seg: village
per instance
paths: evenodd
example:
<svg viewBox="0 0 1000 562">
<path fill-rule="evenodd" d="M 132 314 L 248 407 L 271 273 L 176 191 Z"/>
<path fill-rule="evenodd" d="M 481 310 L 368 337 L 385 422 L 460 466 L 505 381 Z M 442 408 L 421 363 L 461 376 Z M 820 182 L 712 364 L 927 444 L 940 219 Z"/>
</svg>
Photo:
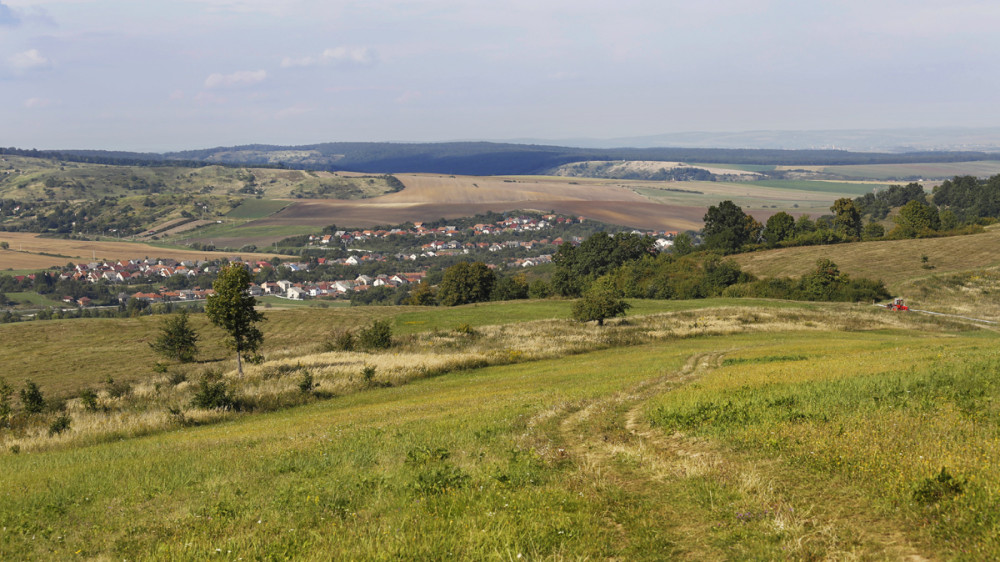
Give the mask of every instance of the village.
<svg viewBox="0 0 1000 562">
<path fill-rule="evenodd" d="M 298 301 L 310 299 L 343 299 L 378 287 L 399 288 L 420 283 L 440 258 L 450 258 L 449 263 L 460 258 L 484 262 L 492 269 L 520 269 L 551 263 L 553 254 L 564 244 L 579 245 L 585 237 L 570 225 L 582 225 L 587 219 L 549 214 L 522 214 L 485 222 L 483 216 L 455 220 L 454 224 L 428 225 L 422 222 L 377 229 L 345 229 L 293 238 L 281 243 L 282 248 L 290 250 L 301 243 L 299 261 L 288 261 L 275 257 L 268 261 L 246 261 L 236 255 L 226 260 L 178 260 L 167 258 L 154 258 L 69 264 L 61 270 L 46 273 L 52 283 L 66 281 L 92 285 L 123 285 L 122 290 L 103 293 L 117 298 L 98 304 L 90 296 L 52 295 L 66 305 L 82 307 L 121 303 L 134 299 L 144 304 L 202 301 L 212 293 L 211 282 L 224 262 L 243 262 L 255 276 L 249 290 L 254 297 L 268 296 Z M 661 251 L 669 248 L 676 233 L 631 231 L 655 238 L 656 248 Z M 35 275 L 14 279 L 25 286 L 34 285 Z M 587 228 L 601 229 L 602 225 L 591 221 Z M 410 262 L 410 266 L 396 268 L 390 264 Z M 129 286 L 138 286 L 136 291 L 123 290 Z"/>
</svg>

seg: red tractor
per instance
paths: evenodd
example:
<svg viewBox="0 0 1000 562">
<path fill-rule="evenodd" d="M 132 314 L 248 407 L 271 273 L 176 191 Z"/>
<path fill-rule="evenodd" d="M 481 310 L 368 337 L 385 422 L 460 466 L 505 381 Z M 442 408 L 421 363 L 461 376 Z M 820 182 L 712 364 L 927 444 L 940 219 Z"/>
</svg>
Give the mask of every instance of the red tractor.
<svg viewBox="0 0 1000 562">
<path fill-rule="evenodd" d="M 885 306 L 890 310 L 897 311 L 908 311 L 909 307 L 905 305 L 902 298 L 895 298 L 893 302 Z"/>
</svg>

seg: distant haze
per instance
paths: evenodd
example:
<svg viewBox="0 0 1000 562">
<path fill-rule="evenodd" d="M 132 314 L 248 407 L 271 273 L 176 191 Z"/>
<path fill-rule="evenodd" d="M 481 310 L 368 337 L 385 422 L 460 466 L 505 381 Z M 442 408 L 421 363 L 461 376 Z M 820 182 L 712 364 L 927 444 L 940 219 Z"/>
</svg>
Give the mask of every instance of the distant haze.
<svg viewBox="0 0 1000 562">
<path fill-rule="evenodd" d="M 606 146 L 832 147 L 859 150 L 921 148 L 980 149 L 997 146 L 1000 114 L 997 110 L 1000 4 L 978 0 L 912 0 L 809 2 L 782 0 L 618 0 L 509 0 L 502 2 L 455 0 L 179 0 L 171 3 L 124 0 L 0 0 L 0 146 L 156 151 L 261 143 L 291 145 L 338 141 L 438 141 L 468 139 L 544 139 L 546 143 Z"/>
<path fill-rule="evenodd" d="M 664 147 L 784 149 L 790 150 L 807 149 L 832 149 L 856 152 L 872 152 L 895 153 L 933 151 L 969 151 L 1000 152 L 1000 128 L 926 128 L 922 129 L 780 131 L 708 132 L 690 132 L 607 139 L 509 139 L 504 141 L 531 144 L 548 144 L 585 148 L 617 148 L 622 147 L 645 148 Z"/>
</svg>

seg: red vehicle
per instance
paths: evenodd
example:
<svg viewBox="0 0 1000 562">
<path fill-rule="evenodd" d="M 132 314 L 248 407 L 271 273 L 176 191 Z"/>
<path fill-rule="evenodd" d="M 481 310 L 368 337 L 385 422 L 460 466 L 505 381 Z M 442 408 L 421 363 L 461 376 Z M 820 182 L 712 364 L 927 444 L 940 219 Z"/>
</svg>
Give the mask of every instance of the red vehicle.
<svg viewBox="0 0 1000 562">
<path fill-rule="evenodd" d="M 893 302 L 885 306 L 890 310 L 899 311 L 908 311 L 909 307 L 905 305 L 902 298 L 895 298 Z"/>
</svg>

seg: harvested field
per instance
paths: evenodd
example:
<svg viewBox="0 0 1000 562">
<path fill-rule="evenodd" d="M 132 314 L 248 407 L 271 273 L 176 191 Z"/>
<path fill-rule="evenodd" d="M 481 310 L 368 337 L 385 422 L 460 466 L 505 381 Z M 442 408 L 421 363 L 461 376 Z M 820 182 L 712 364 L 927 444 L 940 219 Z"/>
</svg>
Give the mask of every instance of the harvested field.
<svg viewBox="0 0 1000 562">
<path fill-rule="evenodd" d="M 500 211 L 531 209 L 583 216 L 595 220 L 644 228 L 679 230 L 700 228 L 704 207 L 698 205 L 686 206 L 659 205 L 625 187 L 617 180 L 583 180 L 579 181 L 542 177 L 489 177 L 418 175 L 396 175 L 407 186 L 404 191 L 362 201 L 318 200 L 297 203 L 268 218 L 248 223 L 247 227 L 305 224 L 323 226 L 333 223 L 348 226 L 369 226 L 379 224 L 393 224 L 409 221 L 470 216 L 491 210 Z"/>
<path fill-rule="evenodd" d="M 159 247 L 147 244 L 122 241 L 112 242 L 42 238 L 33 233 L 9 232 L 0 232 L 0 241 L 7 241 L 10 246 L 10 250 L 0 250 L 0 270 L 11 269 L 40 269 L 64 265 L 69 261 L 115 260 L 140 259 L 148 257 L 157 257 L 179 259 L 217 259 L 221 257 L 232 257 L 232 253 L 172 249 Z M 244 259 L 269 259 L 277 254 L 259 253 L 240 253 Z"/>
</svg>

